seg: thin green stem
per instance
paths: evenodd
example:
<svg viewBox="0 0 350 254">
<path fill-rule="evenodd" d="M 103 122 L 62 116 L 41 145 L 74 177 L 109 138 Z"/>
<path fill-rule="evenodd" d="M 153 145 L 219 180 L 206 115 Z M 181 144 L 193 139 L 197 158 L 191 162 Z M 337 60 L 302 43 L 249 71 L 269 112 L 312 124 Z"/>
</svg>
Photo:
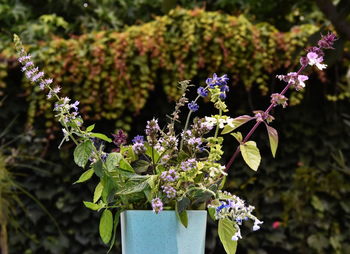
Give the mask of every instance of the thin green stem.
<svg viewBox="0 0 350 254">
<path fill-rule="evenodd" d="M 219 119 L 218 119 L 216 128 L 214 138 L 217 138 L 219 130 Z M 223 110 L 219 109 L 219 114 L 220 118 L 222 115 L 222 111 Z"/>
</svg>

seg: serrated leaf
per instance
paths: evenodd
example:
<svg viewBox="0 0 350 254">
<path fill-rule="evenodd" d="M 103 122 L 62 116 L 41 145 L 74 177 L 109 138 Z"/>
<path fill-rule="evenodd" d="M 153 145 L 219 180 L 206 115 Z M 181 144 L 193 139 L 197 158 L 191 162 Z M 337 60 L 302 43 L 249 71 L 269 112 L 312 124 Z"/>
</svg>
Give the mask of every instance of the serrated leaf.
<svg viewBox="0 0 350 254">
<path fill-rule="evenodd" d="M 108 171 L 112 171 L 113 170 L 117 167 L 118 167 L 121 159 L 123 158 L 121 154 L 119 153 L 111 153 L 107 156 L 106 161 L 106 166 Z"/>
<path fill-rule="evenodd" d="M 218 225 L 218 232 L 220 240 L 227 254 L 234 254 L 236 253 L 237 245 L 237 241 L 233 241 L 232 238 L 232 237 L 236 232 L 235 228 L 234 227 L 234 222 L 226 218 L 222 219 L 220 219 Z"/>
<path fill-rule="evenodd" d="M 86 207 L 90 209 L 95 211 L 100 209 L 103 208 L 103 205 L 97 204 L 91 202 L 85 201 L 83 201 L 83 202 L 85 206 Z"/>
<path fill-rule="evenodd" d="M 275 157 L 276 151 L 277 151 L 278 143 L 278 134 L 277 130 L 270 126 L 266 124 L 267 131 L 268 133 L 270 146 L 273 157 Z"/>
<path fill-rule="evenodd" d="M 105 134 L 99 133 L 91 133 L 90 135 L 97 138 L 105 141 L 111 143 L 112 141 L 112 139 L 108 138 Z"/>
<path fill-rule="evenodd" d="M 94 129 L 95 125 L 95 124 L 88 126 L 86 129 L 87 132 L 90 132 Z"/>
<path fill-rule="evenodd" d="M 241 153 L 243 158 L 246 163 L 252 170 L 257 171 L 261 161 L 261 156 L 258 148 L 257 147 L 255 142 L 253 141 L 249 141 L 244 144 L 241 144 L 240 147 Z"/>
<path fill-rule="evenodd" d="M 84 142 L 79 144 L 75 149 L 74 152 L 74 160 L 77 165 L 84 168 L 90 157 L 92 153 L 93 149 L 93 145 L 92 141 L 88 140 Z"/>
<path fill-rule="evenodd" d="M 99 230 L 100 236 L 103 242 L 106 244 L 110 241 L 112 235 L 113 227 L 113 216 L 110 210 L 107 209 L 103 211 L 103 212 L 100 219 Z"/>
<path fill-rule="evenodd" d="M 102 182 L 98 182 L 100 183 L 95 187 L 93 199 L 93 203 L 96 203 L 100 198 L 102 194 L 103 189 L 103 185 Z"/>
<path fill-rule="evenodd" d="M 86 181 L 90 179 L 94 173 L 94 170 L 92 169 L 88 169 L 90 170 L 85 171 L 74 184 L 79 183 L 85 182 Z"/>
<path fill-rule="evenodd" d="M 248 115 L 243 115 L 233 119 L 231 123 L 230 121 L 230 125 L 228 124 L 226 125 L 221 133 L 222 134 L 226 134 L 231 132 L 239 127 L 244 124 L 253 119 L 253 117 Z"/>
</svg>

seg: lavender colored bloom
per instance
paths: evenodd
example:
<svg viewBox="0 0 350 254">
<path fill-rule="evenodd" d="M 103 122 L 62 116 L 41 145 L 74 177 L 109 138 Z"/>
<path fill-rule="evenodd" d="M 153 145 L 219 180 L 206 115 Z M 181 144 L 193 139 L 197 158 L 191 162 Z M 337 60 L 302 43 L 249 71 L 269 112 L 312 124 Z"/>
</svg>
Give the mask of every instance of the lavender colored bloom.
<svg viewBox="0 0 350 254">
<path fill-rule="evenodd" d="M 37 75 L 32 76 L 31 81 L 34 82 L 35 82 L 44 76 L 44 72 L 40 72 L 36 74 Z"/>
<path fill-rule="evenodd" d="M 21 69 L 23 73 L 25 71 L 31 66 L 33 66 L 33 62 L 31 61 L 27 62 Z"/>
<path fill-rule="evenodd" d="M 220 77 L 219 78 L 215 72 L 213 75 L 213 78 L 208 78 L 206 81 L 206 83 L 210 88 L 214 88 L 216 86 L 220 86 L 227 85 L 227 82 L 229 79 L 225 73 L 224 75 Z"/>
<path fill-rule="evenodd" d="M 176 171 L 172 169 L 168 170 L 170 171 L 164 171 L 160 176 L 161 179 L 165 182 L 175 182 L 179 177 Z"/>
<path fill-rule="evenodd" d="M 132 141 L 133 143 L 132 148 L 135 153 L 138 154 L 144 153 L 146 150 L 145 146 L 144 145 L 144 137 L 140 135 L 136 135 Z"/>
<path fill-rule="evenodd" d="M 202 97 L 207 97 L 209 92 L 209 91 L 202 87 L 200 87 L 197 89 L 197 93 Z"/>
<path fill-rule="evenodd" d="M 163 192 L 166 193 L 167 198 L 175 198 L 176 196 L 177 191 L 172 186 L 164 185 L 163 187 L 162 185 Z"/>
<path fill-rule="evenodd" d="M 140 143 L 144 143 L 144 136 L 140 135 L 138 135 L 134 137 L 132 141 L 134 143 L 132 144 Z"/>
<path fill-rule="evenodd" d="M 154 198 L 151 203 L 152 203 L 152 208 L 155 213 L 158 213 L 163 210 L 163 203 L 160 198 Z"/>
<path fill-rule="evenodd" d="M 35 75 L 38 71 L 38 67 L 34 68 L 30 70 L 27 70 L 25 73 L 25 74 L 27 78 L 27 79 L 31 79 L 33 75 Z"/>
<path fill-rule="evenodd" d="M 79 105 L 79 101 L 75 101 L 74 103 L 69 106 L 72 108 L 76 111 L 78 111 L 78 107 L 77 106 Z"/>
<path fill-rule="evenodd" d="M 56 95 L 57 94 L 61 91 L 61 87 L 58 86 L 54 88 L 53 91 Z M 40 83 L 40 85 L 41 85 L 41 84 Z"/>
<path fill-rule="evenodd" d="M 320 55 L 315 52 L 309 52 L 307 55 L 307 57 L 309 61 L 309 65 L 314 66 L 312 65 L 316 65 L 319 70 L 322 70 L 328 66 L 324 64 L 321 64 L 321 63 L 323 60 L 323 56 Z"/>
<path fill-rule="evenodd" d="M 194 158 L 190 158 L 192 159 L 189 159 L 185 161 L 182 162 L 180 166 L 180 169 L 184 171 L 188 171 L 196 167 L 197 162 Z"/>
<path fill-rule="evenodd" d="M 220 91 L 223 92 L 228 92 L 229 91 L 229 87 L 226 85 L 224 85 L 220 87 Z"/>
<path fill-rule="evenodd" d="M 19 58 L 18 57 L 18 61 L 23 64 L 25 61 L 29 61 L 31 58 L 31 56 L 29 55 L 25 55 L 27 56 L 23 56 Z"/>
<path fill-rule="evenodd" d="M 190 111 L 194 112 L 198 110 L 199 108 L 198 104 L 197 104 L 193 101 L 188 104 L 188 109 L 189 107 Z"/>
</svg>

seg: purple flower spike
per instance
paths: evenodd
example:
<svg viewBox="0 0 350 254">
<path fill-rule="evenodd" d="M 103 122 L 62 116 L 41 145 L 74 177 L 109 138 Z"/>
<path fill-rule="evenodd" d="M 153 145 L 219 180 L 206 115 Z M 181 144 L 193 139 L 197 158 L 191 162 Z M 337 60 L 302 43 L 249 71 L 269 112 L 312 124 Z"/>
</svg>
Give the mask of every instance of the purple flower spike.
<svg viewBox="0 0 350 254">
<path fill-rule="evenodd" d="M 204 87 L 200 87 L 197 89 L 197 93 L 202 97 L 207 97 L 209 92 L 207 92 L 209 91 L 203 88 Z"/>
<path fill-rule="evenodd" d="M 198 104 L 197 104 L 193 101 L 188 104 L 188 109 L 189 107 L 190 111 L 194 112 L 198 110 L 199 108 Z"/>
</svg>

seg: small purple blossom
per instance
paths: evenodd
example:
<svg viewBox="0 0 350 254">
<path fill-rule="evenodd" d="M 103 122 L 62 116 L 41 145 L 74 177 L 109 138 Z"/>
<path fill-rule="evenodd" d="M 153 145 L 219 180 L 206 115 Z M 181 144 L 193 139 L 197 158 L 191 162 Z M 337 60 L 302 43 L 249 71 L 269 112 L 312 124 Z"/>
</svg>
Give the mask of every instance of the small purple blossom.
<svg viewBox="0 0 350 254">
<path fill-rule="evenodd" d="M 185 161 L 182 162 L 180 166 L 180 169 L 184 171 L 188 171 L 195 168 L 197 163 L 197 162 L 194 158 L 190 158 L 192 159 L 189 159 Z"/>
<path fill-rule="evenodd" d="M 78 111 L 78 107 L 77 106 L 79 105 L 79 101 L 75 101 L 74 103 L 70 105 L 72 109 L 73 107 L 74 111 Z"/>
<path fill-rule="evenodd" d="M 202 87 L 200 87 L 197 89 L 197 93 L 202 97 L 207 97 L 209 93 L 210 92 L 206 89 Z"/>
<path fill-rule="evenodd" d="M 61 91 L 61 87 L 58 86 L 54 88 L 53 91 L 56 95 L 57 94 Z M 41 84 L 40 83 L 40 85 L 41 85 Z"/>
<path fill-rule="evenodd" d="M 332 33 L 328 33 L 327 35 L 323 36 L 322 37 L 318 42 L 318 44 L 320 48 L 329 49 L 335 49 L 331 46 L 333 46 L 335 40 L 337 40 L 337 39 L 336 35 Z"/>
<path fill-rule="evenodd" d="M 116 134 L 112 134 L 113 138 L 113 143 L 118 147 L 117 151 L 118 150 L 120 146 L 126 144 L 127 140 L 127 134 L 122 130 L 118 130 Z"/>
<path fill-rule="evenodd" d="M 138 154 L 144 153 L 146 150 L 145 146 L 144 145 L 144 136 L 138 135 L 137 136 L 136 135 L 132 141 L 133 143 L 132 148 L 135 153 Z"/>
<path fill-rule="evenodd" d="M 226 74 L 222 75 L 224 76 L 218 77 L 216 73 L 214 73 L 212 78 L 208 78 L 206 81 L 206 84 L 211 88 L 215 88 L 215 86 L 220 86 L 227 85 L 227 82 L 229 79 Z"/>
<path fill-rule="evenodd" d="M 199 108 L 198 104 L 193 101 L 188 104 L 188 109 L 189 107 L 190 111 L 194 112 L 198 110 Z"/>
<path fill-rule="evenodd" d="M 166 193 L 167 198 L 175 198 L 176 196 L 177 191 L 173 187 L 168 185 L 164 185 L 163 187 L 162 185 L 163 192 Z"/>
<path fill-rule="evenodd" d="M 222 93 L 220 93 L 219 97 L 221 100 L 225 100 L 226 98 L 226 93 L 224 92 Z"/>
<path fill-rule="evenodd" d="M 168 170 L 170 171 L 164 171 L 160 176 L 161 179 L 165 182 L 175 182 L 179 177 L 179 176 L 175 170 L 173 169 Z"/>
<path fill-rule="evenodd" d="M 34 82 L 38 81 L 38 80 L 44 76 L 44 72 L 40 72 L 31 77 L 31 81 Z"/>
<path fill-rule="evenodd" d="M 163 210 L 163 203 L 160 198 L 154 198 L 151 203 L 152 203 L 152 208 L 155 213 L 159 213 L 160 212 Z"/>
<path fill-rule="evenodd" d="M 26 56 L 19 57 L 18 60 L 22 65 L 23 63 L 30 60 L 31 58 L 31 56 L 30 55 L 26 55 Z"/>
</svg>

